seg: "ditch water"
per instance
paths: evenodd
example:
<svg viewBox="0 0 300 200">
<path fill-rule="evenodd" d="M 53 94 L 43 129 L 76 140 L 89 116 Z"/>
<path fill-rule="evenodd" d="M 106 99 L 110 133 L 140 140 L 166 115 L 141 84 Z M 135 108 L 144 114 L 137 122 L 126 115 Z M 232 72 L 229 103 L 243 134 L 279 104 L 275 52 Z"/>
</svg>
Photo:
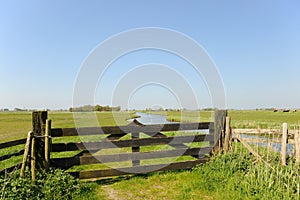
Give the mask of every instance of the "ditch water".
<svg viewBox="0 0 300 200">
<path fill-rule="evenodd" d="M 153 114 L 149 114 L 140 112 L 136 112 L 135 114 L 140 117 L 132 119 L 129 119 L 129 121 L 133 121 L 135 120 L 140 123 L 145 125 L 162 124 L 170 124 L 175 122 L 172 122 L 168 121 L 166 116 L 162 115 Z"/>
<path fill-rule="evenodd" d="M 263 136 L 252 135 L 246 134 L 241 134 L 239 135 L 243 138 L 259 138 L 268 140 L 268 139 L 272 140 L 271 139 Z M 282 145 L 280 144 L 282 143 L 271 143 L 270 146 L 273 150 L 277 152 L 281 152 Z M 291 144 L 287 144 L 287 153 L 285 154 L 290 155 L 294 154 L 293 153 L 293 145 Z M 267 148 L 268 147 L 268 143 L 258 143 L 258 146 L 265 147 Z M 257 143 L 253 143 L 249 142 L 251 144 L 255 144 Z"/>
<path fill-rule="evenodd" d="M 135 114 L 139 116 L 138 118 L 133 118 L 128 120 L 128 121 L 132 121 L 136 120 L 137 122 L 142 124 L 145 125 L 163 124 L 168 124 L 177 123 L 179 122 L 172 122 L 168 121 L 166 116 L 162 115 L 154 114 L 149 114 L 141 112 L 136 112 Z M 183 132 L 199 132 L 207 134 L 209 133 L 209 129 L 203 129 L 199 130 L 187 130 Z"/>
</svg>

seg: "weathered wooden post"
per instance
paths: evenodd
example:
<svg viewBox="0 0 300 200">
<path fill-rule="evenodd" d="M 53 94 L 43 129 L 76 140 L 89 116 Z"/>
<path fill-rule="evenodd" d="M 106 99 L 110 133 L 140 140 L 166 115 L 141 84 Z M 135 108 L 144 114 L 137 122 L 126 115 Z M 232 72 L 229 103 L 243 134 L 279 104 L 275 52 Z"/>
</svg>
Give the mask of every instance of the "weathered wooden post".
<svg viewBox="0 0 300 200">
<path fill-rule="evenodd" d="M 33 143 L 31 144 L 36 146 L 34 148 L 35 150 L 36 151 L 31 153 L 34 154 L 35 158 L 35 163 L 34 167 L 38 169 L 45 169 L 46 164 L 45 159 L 45 140 L 43 136 L 45 136 L 46 124 L 46 122 L 48 115 L 47 111 L 38 111 L 32 113 L 32 117 L 33 135 L 34 140 L 35 138 L 35 143 Z"/>
<path fill-rule="evenodd" d="M 282 150 L 281 155 L 282 165 L 286 165 L 286 157 L 287 145 L 287 141 L 288 127 L 287 123 L 283 123 L 282 128 Z"/>
<path fill-rule="evenodd" d="M 34 137 L 32 137 L 31 146 L 31 173 L 32 181 L 35 181 L 36 179 L 36 147 L 35 149 L 36 145 L 36 138 Z"/>
<path fill-rule="evenodd" d="M 28 131 L 28 134 L 25 146 L 24 154 L 21 168 L 20 173 L 20 177 L 24 177 L 26 168 L 27 161 L 31 146 L 31 141 L 33 133 L 31 130 L 29 133 Z"/>
<path fill-rule="evenodd" d="M 45 168 L 47 172 L 49 170 L 50 162 L 50 153 L 51 137 L 51 120 L 47 120 L 46 122 L 45 137 Z"/>
<path fill-rule="evenodd" d="M 225 125 L 226 129 L 225 133 L 224 148 L 224 152 L 228 152 L 231 148 L 232 135 L 231 134 L 231 120 L 229 116 L 227 116 L 226 119 L 226 127 Z"/>
<path fill-rule="evenodd" d="M 294 140 L 295 142 L 294 147 L 295 145 L 295 150 L 296 164 L 300 164 L 300 135 L 298 131 L 295 131 Z"/>
<path fill-rule="evenodd" d="M 225 120 L 227 115 L 227 111 L 225 110 L 216 110 L 214 114 L 214 148 L 213 152 L 215 153 L 219 153 L 222 151 L 224 138 L 222 136 L 225 131 L 224 129 L 225 127 Z"/>
</svg>

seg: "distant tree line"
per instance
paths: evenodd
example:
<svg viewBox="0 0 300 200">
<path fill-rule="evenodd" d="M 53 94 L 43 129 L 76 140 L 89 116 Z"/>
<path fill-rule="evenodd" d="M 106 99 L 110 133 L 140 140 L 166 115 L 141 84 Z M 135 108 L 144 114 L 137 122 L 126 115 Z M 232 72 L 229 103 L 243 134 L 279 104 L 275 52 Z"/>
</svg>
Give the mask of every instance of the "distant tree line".
<svg viewBox="0 0 300 200">
<path fill-rule="evenodd" d="M 107 106 L 109 105 L 104 106 L 98 105 L 98 104 L 94 106 L 90 105 L 87 105 L 79 107 L 73 108 L 72 107 L 70 108 L 69 109 L 70 112 L 91 112 L 96 111 L 100 112 L 105 111 L 120 111 L 121 109 L 121 107 L 119 106 L 113 107 Z"/>
</svg>

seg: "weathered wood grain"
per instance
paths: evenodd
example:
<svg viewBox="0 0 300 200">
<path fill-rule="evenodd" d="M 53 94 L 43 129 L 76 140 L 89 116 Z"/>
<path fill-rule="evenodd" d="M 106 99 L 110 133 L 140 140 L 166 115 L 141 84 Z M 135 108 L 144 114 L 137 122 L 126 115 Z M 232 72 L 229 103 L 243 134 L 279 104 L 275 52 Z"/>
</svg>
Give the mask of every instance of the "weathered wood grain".
<svg viewBox="0 0 300 200">
<path fill-rule="evenodd" d="M 203 147 L 201 148 L 193 148 L 189 149 L 185 148 L 172 150 L 159 151 L 145 152 L 139 152 L 127 153 L 107 155 L 101 155 L 77 156 L 69 158 L 60 158 L 52 159 L 52 166 L 67 169 L 75 165 L 82 165 L 102 163 L 120 162 L 124 161 L 133 160 L 143 160 L 160 158 L 175 157 L 188 155 L 192 156 L 196 156 L 197 158 L 201 158 L 203 157 L 210 152 L 212 148 L 210 147 Z"/>
<path fill-rule="evenodd" d="M 213 140 L 214 135 L 197 135 L 193 136 L 180 136 L 176 137 L 154 138 L 143 138 L 127 140 L 112 140 L 112 141 L 105 139 L 99 142 L 94 142 L 66 143 L 61 143 L 53 144 L 52 147 L 52 152 L 70 151 L 81 150 L 93 150 L 97 149 L 118 148 L 128 147 L 139 146 L 147 146 L 158 145 L 171 144 L 169 145 L 194 142 L 198 142 L 209 141 Z"/>
<path fill-rule="evenodd" d="M 150 172 L 154 172 L 161 171 L 170 170 L 189 169 L 194 167 L 198 164 L 206 162 L 210 159 L 207 158 L 203 158 L 198 160 L 193 161 L 177 162 L 178 163 L 165 164 L 151 165 L 139 166 L 123 168 L 111 169 L 97 170 L 87 171 L 75 172 L 71 172 L 72 175 L 81 179 L 87 179 L 105 177 L 118 176 L 130 174 L 138 174 Z"/>
<path fill-rule="evenodd" d="M 155 133 L 162 131 L 171 131 L 190 130 L 194 130 L 209 129 L 210 126 L 212 122 L 204 122 L 200 123 L 187 123 L 165 124 L 158 125 L 136 126 L 112 126 L 96 127 L 92 127 L 70 128 L 55 128 L 51 130 L 51 133 L 52 137 L 70 136 L 85 135 L 109 134 L 113 134 L 115 135 L 122 134 L 146 132 L 152 133 L 157 132 Z"/>
</svg>

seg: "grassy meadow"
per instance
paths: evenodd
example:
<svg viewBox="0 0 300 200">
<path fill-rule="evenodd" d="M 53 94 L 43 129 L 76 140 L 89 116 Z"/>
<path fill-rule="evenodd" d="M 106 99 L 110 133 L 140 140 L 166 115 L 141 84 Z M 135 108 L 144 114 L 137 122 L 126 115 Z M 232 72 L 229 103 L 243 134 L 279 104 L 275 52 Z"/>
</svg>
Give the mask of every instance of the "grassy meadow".
<svg viewBox="0 0 300 200">
<path fill-rule="evenodd" d="M 286 122 L 289 124 L 289 128 L 293 129 L 300 125 L 300 111 L 296 112 L 283 112 L 281 111 L 275 112 L 268 110 L 229 110 L 227 115 L 231 117 L 231 124 L 232 128 L 241 128 L 266 129 L 270 128 L 275 129 L 281 129 L 282 123 Z M 198 121 L 205 122 L 213 121 L 213 112 L 207 111 L 185 111 L 181 112 L 177 111 L 156 111 L 152 114 L 159 114 L 166 115 L 169 121 L 173 121 L 198 122 Z"/>
<path fill-rule="evenodd" d="M 232 119 L 232 128 L 271 128 L 280 129 L 283 122 L 287 122 L 290 128 L 300 125 L 300 112 L 290 112 L 286 113 L 282 112 L 247 110 L 229 110 L 228 114 Z M 22 138 L 25 138 L 31 129 L 31 112 L 0 112 L 0 143 Z M 205 122 L 213 121 L 213 112 L 205 111 L 197 112 L 193 111 L 175 112 L 177 111 L 158 112 L 151 112 L 153 113 L 166 115 L 168 120 L 171 121 L 198 122 L 198 121 Z M 127 119 L 134 116 L 134 112 L 118 112 L 113 115 L 111 112 L 100 112 L 96 113 L 100 126 L 117 125 L 115 124 L 124 125 L 128 124 Z M 76 127 L 73 118 L 73 113 L 67 112 L 48 112 L 48 118 L 52 120 L 52 127 L 58 127 L 63 128 Z M 80 118 L 89 126 L 96 126 L 99 124 L 90 124 L 88 123 L 91 117 L 91 113 L 81 113 Z"/>
<path fill-rule="evenodd" d="M 17 139 L 26 138 L 28 131 L 32 130 L 32 125 L 31 118 L 32 112 L 0 112 L 0 143 Z M 114 125 L 118 124 L 125 125 L 129 123 L 125 120 L 135 115 L 133 112 L 128 113 L 126 112 L 118 112 L 114 115 L 110 112 L 97 112 L 96 115 L 99 122 L 102 126 Z M 48 119 L 52 119 L 52 128 L 65 128 L 76 127 L 73 119 L 73 113 L 69 112 L 48 112 Z M 89 121 L 93 116 L 89 113 L 81 113 L 79 117 L 83 120 L 86 125 Z M 98 126 L 98 124 L 88 124 L 91 126 Z"/>
<path fill-rule="evenodd" d="M 281 166 L 278 161 L 281 160 L 277 154 L 269 155 L 268 156 L 272 169 L 260 162 L 256 160 L 250 155 L 248 151 L 239 144 L 234 144 L 233 151 L 225 155 L 217 155 L 209 162 L 199 166 L 191 170 L 186 170 L 171 172 L 166 172 L 152 173 L 145 175 L 138 175 L 102 180 L 92 183 L 81 183 L 76 187 L 85 189 L 88 193 L 80 189 L 69 189 L 67 186 L 55 192 L 61 193 L 61 190 L 67 190 L 62 193 L 74 192 L 75 196 L 72 195 L 65 199 L 101 199 L 105 200 L 114 199 L 300 199 L 300 170 L 299 166 L 295 165 L 293 159 L 289 159 L 289 166 Z M 285 113 L 281 112 L 246 110 L 231 110 L 227 113 L 232 119 L 232 128 L 271 128 L 280 129 L 283 122 L 289 123 L 290 128 L 298 127 L 300 123 L 300 112 L 293 112 Z M 31 113 L 27 112 L 0 112 L 0 143 L 22 138 L 26 138 L 27 132 L 31 130 Z M 166 112 L 152 112 L 155 114 L 162 114 L 166 115 L 169 121 L 175 121 L 196 122 L 200 121 L 204 122 L 213 121 L 213 113 L 207 111 L 201 112 L 185 111 L 184 113 L 172 111 Z M 120 112 L 114 115 L 109 112 L 100 112 L 96 114 L 100 126 L 117 125 L 124 125 L 130 123 L 125 120 L 136 115 L 132 112 Z M 67 112 L 48 112 L 48 118 L 52 120 L 52 127 L 58 127 L 62 128 L 75 127 L 73 117 L 73 113 Z M 96 136 L 92 136 L 84 138 L 73 137 L 67 138 L 54 138 L 53 142 L 76 141 L 83 139 L 87 141 L 101 139 Z M 0 169 L 5 168 L 21 161 L 22 156 L 16 156 L 4 162 L 0 162 Z M 11 148 L 0 149 L 0 156 L 9 153 L 17 152 L 25 146 L 21 145 Z M 91 117 L 90 113 L 82 113 L 81 118 L 87 126 L 97 126 L 98 124 L 89 123 Z M 157 145 L 156 149 L 149 149 L 149 147 L 141 147 L 141 151 L 169 149 L 169 145 Z M 75 155 L 79 152 L 69 152 L 61 154 L 53 152 L 52 157 L 71 156 Z M 55 173 L 50 177 L 55 177 L 56 183 L 50 182 L 55 189 L 55 184 L 60 184 L 62 178 L 69 177 L 64 175 L 56 178 Z M 18 180 L 13 184 L 19 184 L 27 181 L 21 180 L 14 178 L 9 179 L 0 177 L 0 182 L 4 182 L 8 180 Z M 114 167 L 120 167 L 130 165 L 130 162 L 116 163 Z M 70 170 L 83 170 L 88 168 L 85 166 L 78 166 Z M 47 195 L 52 194 L 47 190 L 39 188 Z M 119 152 L 126 152 L 132 150 L 124 148 Z M 97 168 L 102 166 L 92 165 L 89 169 Z M 8 188 L 14 188 L 14 185 L 10 185 L 6 182 Z M 175 133 L 169 132 L 168 135 L 172 136 Z M 104 150 L 103 154 L 111 153 Z M 30 187 L 28 190 L 36 191 Z M 46 182 L 49 183 L 49 181 L 46 176 Z M 0 200 L 4 193 L 0 194 Z M 31 187 L 35 188 L 34 183 Z M 126 139 L 125 135 L 122 139 Z M 143 164 L 147 164 L 146 160 Z M 263 151 L 260 152 L 264 155 Z"/>
</svg>

